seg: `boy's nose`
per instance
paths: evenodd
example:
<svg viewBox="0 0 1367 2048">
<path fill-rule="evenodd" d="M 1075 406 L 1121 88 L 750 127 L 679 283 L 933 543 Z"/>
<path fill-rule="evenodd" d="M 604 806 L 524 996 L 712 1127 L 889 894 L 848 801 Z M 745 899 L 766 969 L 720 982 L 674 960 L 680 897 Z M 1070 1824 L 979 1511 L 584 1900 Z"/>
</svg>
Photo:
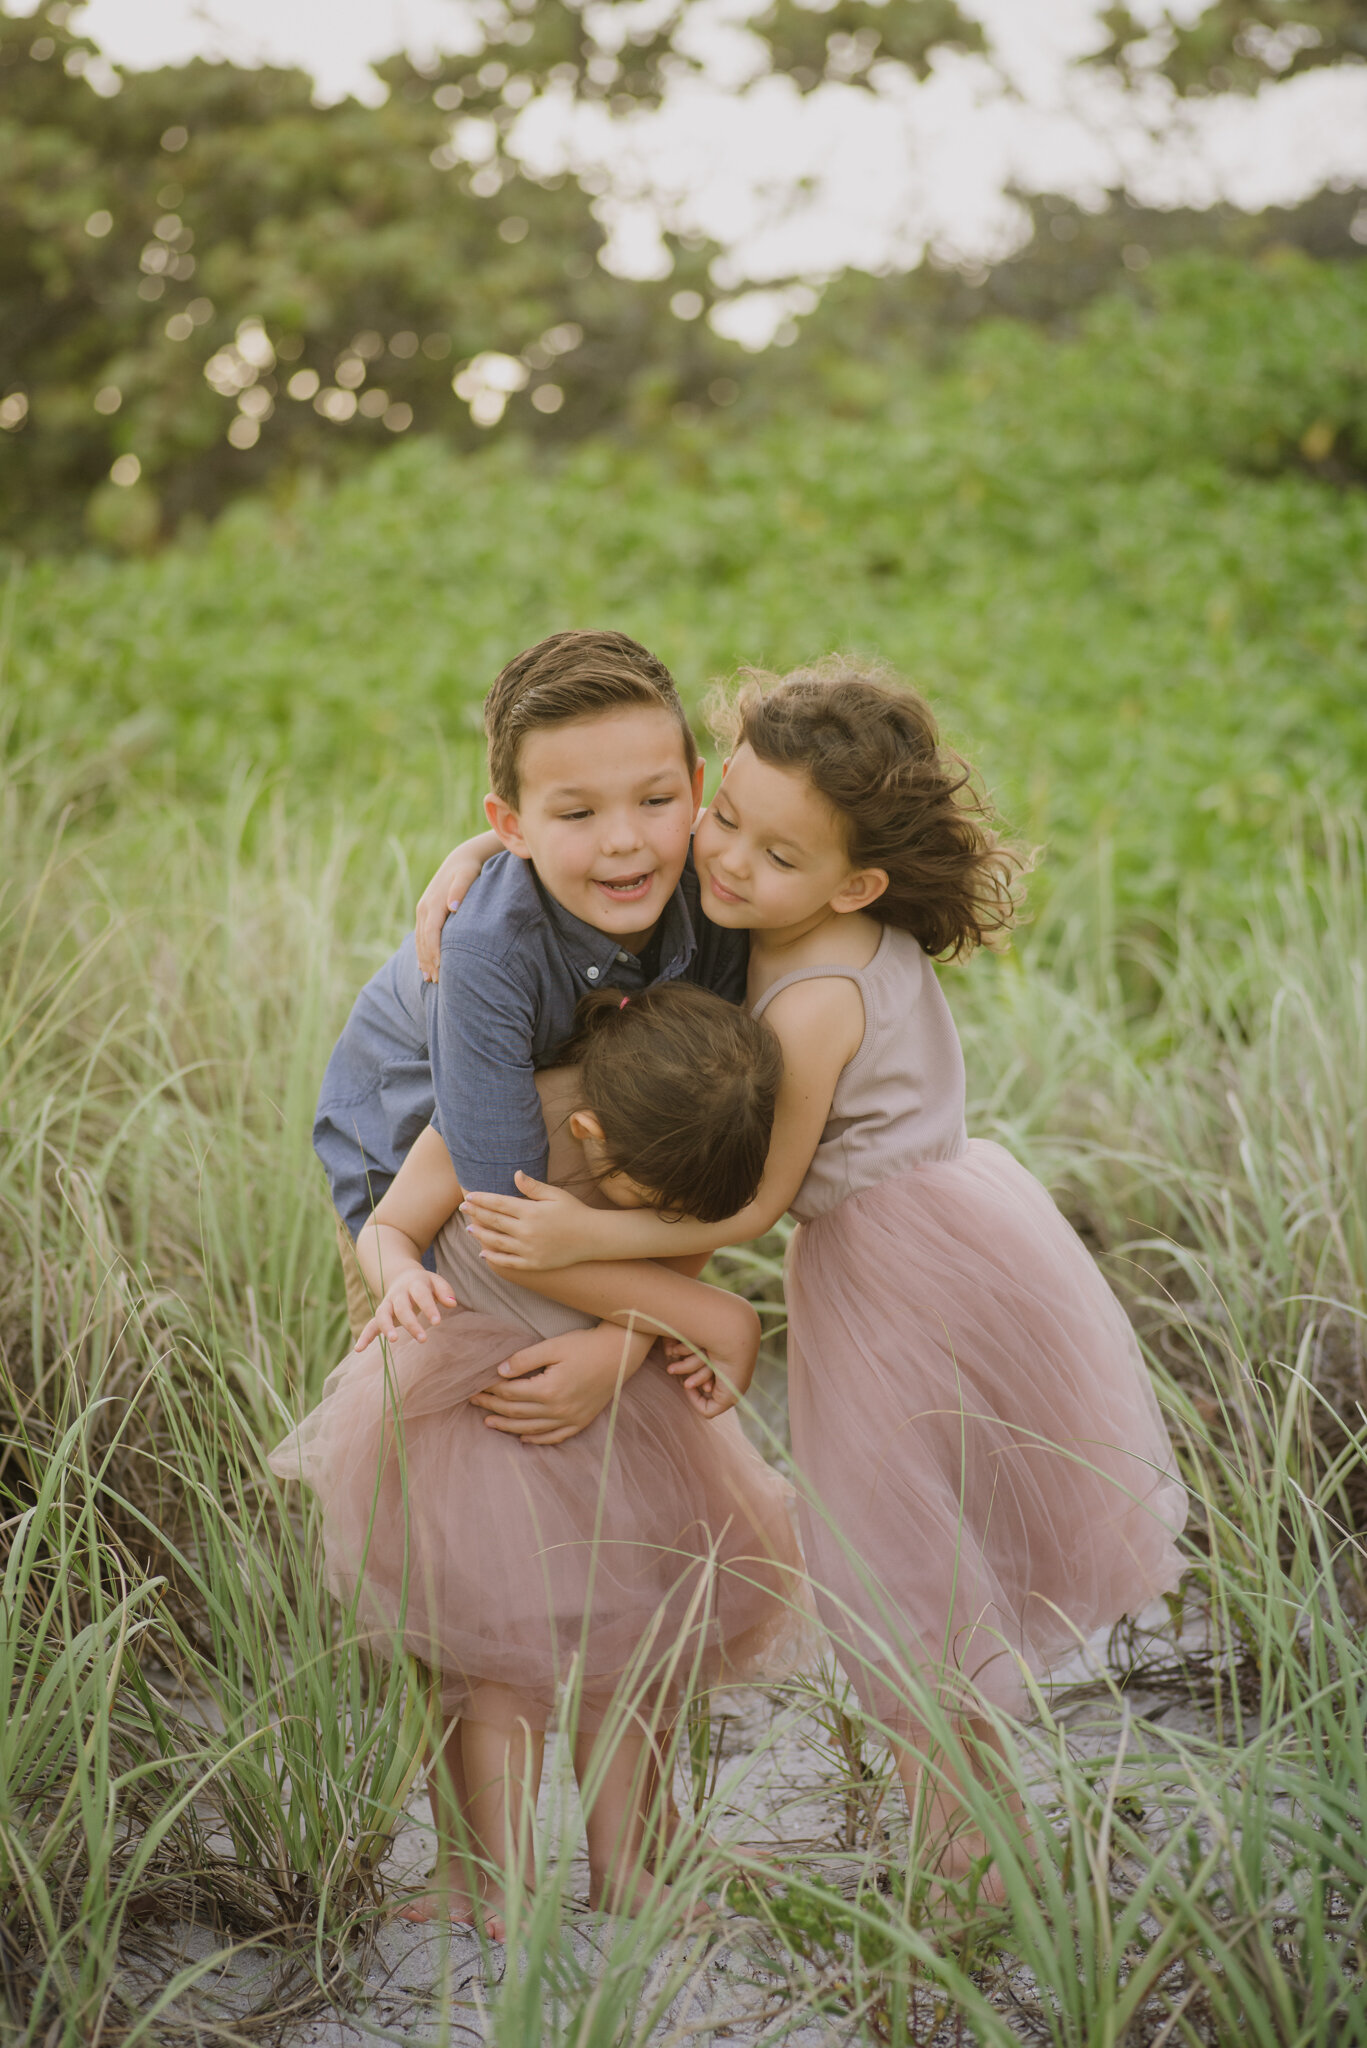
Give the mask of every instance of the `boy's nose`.
<svg viewBox="0 0 1367 2048">
<path fill-rule="evenodd" d="M 610 816 L 604 820 L 601 842 L 604 851 L 616 853 L 633 850 L 642 844 L 642 838 L 639 821 L 634 813 Z"/>
</svg>

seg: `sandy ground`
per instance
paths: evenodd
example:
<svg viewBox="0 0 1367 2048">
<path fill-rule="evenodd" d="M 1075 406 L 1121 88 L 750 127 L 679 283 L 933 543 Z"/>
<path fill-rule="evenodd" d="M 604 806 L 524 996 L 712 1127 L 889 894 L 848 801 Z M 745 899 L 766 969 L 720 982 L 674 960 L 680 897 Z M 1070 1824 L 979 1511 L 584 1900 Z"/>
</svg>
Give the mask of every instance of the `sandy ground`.
<svg viewBox="0 0 1367 2048">
<path fill-rule="evenodd" d="M 484 1947 L 469 1928 L 408 1924 L 389 1915 L 359 1955 L 329 2010 L 313 1986 L 296 1979 L 294 2017 L 285 1975 L 288 1953 L 258 1942 L 215 1965 L 197 1986 L 192 2000 L 200 2026 L 214 2012 L 218 2040 L 268 2040 L 280 2048 L 355 2048 L 378 2041 L 472 2044 L 492 2038 L 488 2007 L 510 1963 L 503 1945 Z M 839 1887 L 866 1858 L 900 1861 L 906 1811 L 895 1793 L 874 1815 L 849 1807 L 827 1734 L 798 1704 L 756 1692 L 737 1692 L 715 1700 L 712 1726 L 719 1749 L 720 1836 L 740 1850 L 761 1850 L 779 1866 L 798 1864 Z M 666 1948 L 653 1967 L 654 1990 L 674 1987 L 655 2023 L 638 2034 L 622 2012 L 609 2031 L 584 2035 L 585 2043 L 734 2044 L 734 2048 L 808 2048 L 859 2039 L 846 2023 L 811 2015 L 820 1975 L 765 1945 L 755 1926 L 721 1909 L 710 1934 Z M 568 1893 L 585 1904 L 564 1925 L 565 1969 L 582 1983 L 600 1976 L 626 1924 L 590 1913 L 577 1803 L 563 1753 L 551 1744 L 539 1812 L 548 1855 L 569 1859 Z M 1055 1692 L 1055 1708 L 1074 1754 L 1114 1754 L 1121 1716 L 1128 1720 L 1127 1740 L 1142 1742 L 1147 1726 L 1199 1727 L 1201 1711 L 1165 1694 L 1128 1690 L 1122 1707 L 1093 1682 L 1104 1642 L 1079 1659 Z M 426 1797 L 419 1783 L 381 1871 L 391 1903 L 422 1881 L 434 1854 Z M 177 1970 L 222 1950 L 222 1937 L 204 1928 L 167 1929 L 159 1963 L 144 1949 L 139 1989 L 144 2001 Z M 971 2048 L 967 2033 L 949 2023 L 921 2039 Z M 536 2019 L 529 2013 L 515 2039 L 534 2048 Z M 547 2010 L 542 2039 L 569 2041 Z M 1049 1770 L 1042 1744 L 1037 1774 L 1047 1795 Z"/>
</svg>

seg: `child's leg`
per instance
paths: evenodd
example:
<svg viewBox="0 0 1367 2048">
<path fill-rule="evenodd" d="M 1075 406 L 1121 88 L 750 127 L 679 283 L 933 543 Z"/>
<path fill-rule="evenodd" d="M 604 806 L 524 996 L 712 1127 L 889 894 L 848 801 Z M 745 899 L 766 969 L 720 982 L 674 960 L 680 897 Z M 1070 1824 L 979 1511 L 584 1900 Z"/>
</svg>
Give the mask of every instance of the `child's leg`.
<svg viewBox="0 0 1367 2048">
<path fill-rule="evenodd" d="M 470 1851 L 481 1860 L 480 1893 L 486 1926 L 492 1940 L 506 1937 L 506 1882 L 509 1872 L 526 1888 L 530 1888 L 536 1803 L 544 1757 L 544 1732 L 530 1726 L 517 1695 L 503 1687 L 481 1686 L 472 1704 L 472 1713 L 460 1722 L 464 1820 L 469 1832 Z"/>
<path fill-rule="evenodd" d="M 428 1791 L 437 1843 L 436 1863 L 428 1886 L 400 1909 L 400 1918 L 418 1922 L 444 1917 L 468 1925 L 482 1910 L 490 1937 L 501 1941 L 506 1935 L 504 1872 L 515 1864 L 526 1871 L 530 1864 L 531 1832 L 543 1760 L 544 1736 L 531 1731 L 517 1696 L 501 1686 L 479 1688 L 468 1712 L 445 1731 L 440 1747 L 428 1753 Z M 439 1683 L 433 1679 L 432 1709 L 439 1722 L 442 1715 Z"/>
<path fill-rule="evenodd" d="M 624 1724 L 613 1721 L 599 1735 L 581 1734 L 575 1742 L 574 1765 L 582 1799 L 590 1865 L 590 1904 L 599 1910 L 628 1914 L 638 1911 L 653 1886 L 647 1871 L 648 1841 L 648 1804 L 653 1787 L 658 1793 L 658 1763 L 646 1729 L 632 1716 Z"/>
<path fill-rule="evenodd" d="M 627 1915 L 640 1911 L 648 1898 L 667 1901 L 671 1890 L 653 1877 L 656 1860 L 671 1840 L 673 1829 L 683 1826 L 668 1789 L 664 1766 L 672 1751 L 661 1727 L 667 1728 L 667 1715 L 647 1716 L 637 1711 L 611 1716 L 599 1734 L 580 1734 L 574 1746 L 574 1767 L 581 1792 L 590 1864 L 590 1904 L 598 1910 Z"/>
<path fill-rule="evenodd" d="M 983 1833 L 971 1820 L 963 1799 L 964 1787 L 974 1781 L 990 1789 L 1023 1833 L 1024 1808 L 1019 1795 L 1009 1785 L 1003 1746 L 991 1722 L 974 1717 L 964 1717 L 962 1727 L 973 1747 L 956 1740 L 952 1754 L 922 1729 L 915 1746 L 896 1745 L 896 1759 L 916 1839 L 928 1847 L 937 1873 L 948 1882 L 960 1882 L 990 1851 Z M 989 1866 L 978 1879 L 977 1898 L 983 1904 L 1001 1904 L 1005 1898 L 1005 1888 L 996 1866 Z M 924 1761 L 933 1754 L 933 1769 Z"/>
<path fill-rule="evenodd" d="M 440 1745 L 427 1751 L 427 1788 L 437 1845 L 436 1861 L 428 1887 L 399 1909 L 399 1917 L 414 1922 L 444 1917 L 467 1925 L 475 1919 L 475 1902 L 471 1880 L 469 1832 L 460 1725 L 458 1721 L 445 1731 Z M 439 1721 L 441 1716 L 440 1693 L 434 1685 L 432 1706 Z"/>
</svg>

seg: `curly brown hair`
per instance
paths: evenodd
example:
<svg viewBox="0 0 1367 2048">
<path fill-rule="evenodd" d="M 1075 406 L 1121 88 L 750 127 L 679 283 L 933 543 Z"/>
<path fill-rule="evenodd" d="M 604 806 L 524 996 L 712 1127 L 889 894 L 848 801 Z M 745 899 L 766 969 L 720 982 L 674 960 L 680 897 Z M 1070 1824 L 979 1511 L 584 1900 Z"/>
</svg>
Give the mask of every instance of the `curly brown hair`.
<svg viewBox="0 0 1367 2048">
<path fill-rule="evenodd" d="M 742 670 L 736 688 L 713 692 L 707 707 L 713 733 L 731 751 L 744 742 L 768 764 L 802 772 L 841 820 L 852 866 L 885 870 L 889 887 L 869 910 L 880 921 L 910 931 L 931 956 L 958 960 L 1010 930 L 1020 911 L 1019 879 L 1032 862 L 1001 838 L 990 802 L 966 760 L 940 742 L 935 719 L 925 699 L 881 665 L 833 655 L 781 678 L 753 669 Z"/>
</svg>

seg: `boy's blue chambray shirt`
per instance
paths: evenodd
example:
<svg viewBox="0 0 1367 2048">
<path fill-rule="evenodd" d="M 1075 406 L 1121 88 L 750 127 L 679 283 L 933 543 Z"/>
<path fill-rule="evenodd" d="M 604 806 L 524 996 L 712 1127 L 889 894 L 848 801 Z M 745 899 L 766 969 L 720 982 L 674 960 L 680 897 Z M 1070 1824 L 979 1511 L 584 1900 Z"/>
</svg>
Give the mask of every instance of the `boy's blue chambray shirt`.
<svg viewBox="0 0 1367 2048">
<path fill-rule="evenodd" d="M 362 989 L 328 1063 L 313 1128 L 313 1144 L 327 1174 L 335 1207 L 354 1238 L 396 1175 L 409 1149 L 430 1121 L 443 1133 L 463 1188 L 514 1195 L 518 1168 L 542 1178 L 547 1165 L 547 1137 L 534 1077 L 571 1033 L 576 1002 L 588 991 L 608 987 L 630 994 L 655 981 L 687 978 L 734 1002 L 744 1000 L 749 935 L 717 926 L 702 916 L 692 855 L 650 942 L 639 957 L 621 948 L 613 937 L 575 918 L 547 894 L 529 864 L 504 850 L 489 862 L 443 930 L 439 981 L 423 983 L 412 935 Z"/>
</svg>

